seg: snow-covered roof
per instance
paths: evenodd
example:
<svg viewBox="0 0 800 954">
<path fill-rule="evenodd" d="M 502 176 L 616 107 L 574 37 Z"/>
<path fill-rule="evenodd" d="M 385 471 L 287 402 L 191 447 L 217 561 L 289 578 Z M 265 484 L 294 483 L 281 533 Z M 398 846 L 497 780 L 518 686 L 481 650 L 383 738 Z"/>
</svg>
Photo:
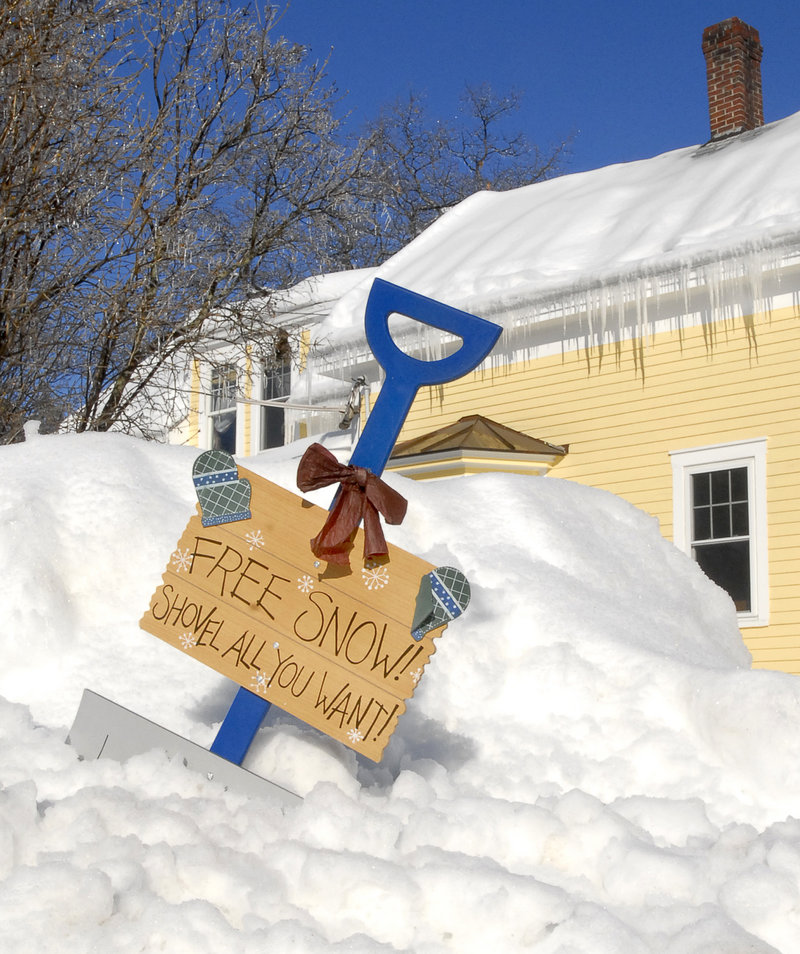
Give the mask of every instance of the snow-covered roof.
<svg viewBox="0 0 800 954">
<path fill-rule="evenodd" d="M 296 284 L 284 289 L 275 289 L 263 295 L 256 295 L 243 302 L 222 306 L 207 320 L 205 348 L 209 350 L 231 343 L 238 333 L 238 323 L 231 324 L 230 317 L 232 313 L 259 318 L 274 316 L 274 321 L 284 327 L 306 328 L 317 323 L 328 313 L 335 302 L 360 283 L 370 282 L 376 270 L 372 268 L 362 268 L 309 276 Z"/>
<path fill-rule="evenodd" d="M 647 159 L 556 178 L 507 192 L 479 192 L 459 204 L 373 273 L 398 285 L 487 317 L 500 307 L 589 286 L 608 284 L 633 275 L 648 275 L 800 242 L 800 192 L 797 172 L 800 149 L 800 115 L 796 115 L 718 143 L 681 149 Z M 339 301 L 322 327 L 333 340 L 362 334 L 364 308 L 370 280 L 362 281 Z"/>
<path fill-rule="evenodd" d="M 286 290 L 273 293 L 271 297 L 266 299 L 252 299 L 251 305 L 258 308 L 259 302 L 269 301 L 281 316 L 281 320 L 296 319 L 304 324 L 322 318 L 330 308 L 332 304 L 360 283 L 370 282 L 376 271 L 376 268 L 362 268 L 321 274 L 309 277 Z"/>
</svg>

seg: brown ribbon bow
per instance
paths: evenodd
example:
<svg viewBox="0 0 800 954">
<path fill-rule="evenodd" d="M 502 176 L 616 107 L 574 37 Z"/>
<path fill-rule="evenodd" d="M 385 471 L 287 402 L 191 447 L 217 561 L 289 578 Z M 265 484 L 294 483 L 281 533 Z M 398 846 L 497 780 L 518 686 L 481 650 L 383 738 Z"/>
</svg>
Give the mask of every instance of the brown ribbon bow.
<svg viewBox="0 0 800 954">
<path fill-rule="evenodd" d="M 299 464 L 297 475 L 297 485 L 301 491 L 305 492 L 340 482 L 341 488 L 321 532 L 310 541 L 312 551 L 316 556 L 329 562 L 349 566 L 348 552 L 351 547 L 351 538 L 363 518 L 364 526 L 364 557 L 368 559 L 377 556 L 386 555 L 388 551 L 379 516 L 379 511 L 389 524 L 401 524 L 406 512 L 407 501 L 372 472 L 364 468 L 340 464 L 331 452 L 317 442 L 308 447 Z"/>
</svg>

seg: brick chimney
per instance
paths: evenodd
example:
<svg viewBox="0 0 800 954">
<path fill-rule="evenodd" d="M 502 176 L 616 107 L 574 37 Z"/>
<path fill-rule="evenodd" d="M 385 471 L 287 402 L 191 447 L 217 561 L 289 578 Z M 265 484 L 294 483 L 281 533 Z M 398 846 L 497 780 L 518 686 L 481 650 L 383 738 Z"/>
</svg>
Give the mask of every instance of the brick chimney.
<svg viewBox="0 0 800 954">
<path fill-rule="evenodd" d="M 706 60 L 711 134 L 711 139 L 715 140 L 759 127 L 764 124 L 760 64 L 763 51 L 757 30 L 735 17 L 706 28 L 703 33 L 702 48 Z"/>
</svg>

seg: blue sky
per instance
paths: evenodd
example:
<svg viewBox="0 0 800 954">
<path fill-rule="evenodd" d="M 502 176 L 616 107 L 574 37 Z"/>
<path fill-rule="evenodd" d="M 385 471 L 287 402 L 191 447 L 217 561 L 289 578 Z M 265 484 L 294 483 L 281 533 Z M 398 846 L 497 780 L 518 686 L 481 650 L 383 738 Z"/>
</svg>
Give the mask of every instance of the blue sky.
<svg viewBox="0 0 800 954">
<path fill-rule="evenodd" d="M 573 135 L 572 156 L 564 171 L 573 172 L 649 156 L 709 139 L 704 58 L 700 47 L 703 28 L 733 15 L 758 28 L 764 50 L 762 65 L 765 119 L 769 122 L 800 110 L 800 68 L 797 53 L 800 19 L 799 0 L 679 0 L 655 3 L 648 0 L 546 0 L 293 0 L 278 29 L 286 36 L 310 47 L 315 58 L 329 58 L 328 72 L 346 98 L 356 124 L 411 88 L 426 93 L 431 111 L 441 118 L 454 118 L 463 85 L 488 83 L 499 91 L 517 88 L 524 96 L 517 124 L 540 147 Z"/>
</svg>

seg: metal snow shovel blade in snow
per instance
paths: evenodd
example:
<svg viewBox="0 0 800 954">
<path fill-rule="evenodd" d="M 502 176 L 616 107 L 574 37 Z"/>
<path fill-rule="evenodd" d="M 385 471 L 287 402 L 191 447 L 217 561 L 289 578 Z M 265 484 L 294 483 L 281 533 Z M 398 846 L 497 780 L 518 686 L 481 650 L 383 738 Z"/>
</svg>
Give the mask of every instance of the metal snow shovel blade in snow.
<svg viewBox="0 0 800 954">
<path fill-rule="evenodd" d="M 376 278 L 371 288 L 365 312 L 366 336 L 375 357 L 385 372 L 385 380 L 349 463 L 381 475 L 415 397 L 420 387 L 442 384 L 460 377 L 477 367 L 490 352 L 501 332 L 500 326 Z M 186 764 L 231 787 L 261 793 L 276 792 L 284 799 L 297 797 L 239 767 L 271 703 L 242 686 L 238 692 L 209 752 L 87 690 L 68 740 L 87 758 L 110 755 L 121 759 L 159 746 L 183 759 Z M 442 330 L 462 340 L 459 348 L 442 359 L 426 361 L 411 357 L 397 347 L 390 335 L 388 321 L 393 312 Z"/>
<path fill-rule="evenodd" d="M 287 807 L 302 800 L 298 795 L 216 755 L 196 744 L 86 688 L 67 740 L 84 760 L 105 757 L 123 761 L 132 756 L 156 749 L 164 750 L 169 758 L 178 758 L 187 767 L 232 791 L 242 794 L 277 798 L 282 805 Z"/>
</svg>

